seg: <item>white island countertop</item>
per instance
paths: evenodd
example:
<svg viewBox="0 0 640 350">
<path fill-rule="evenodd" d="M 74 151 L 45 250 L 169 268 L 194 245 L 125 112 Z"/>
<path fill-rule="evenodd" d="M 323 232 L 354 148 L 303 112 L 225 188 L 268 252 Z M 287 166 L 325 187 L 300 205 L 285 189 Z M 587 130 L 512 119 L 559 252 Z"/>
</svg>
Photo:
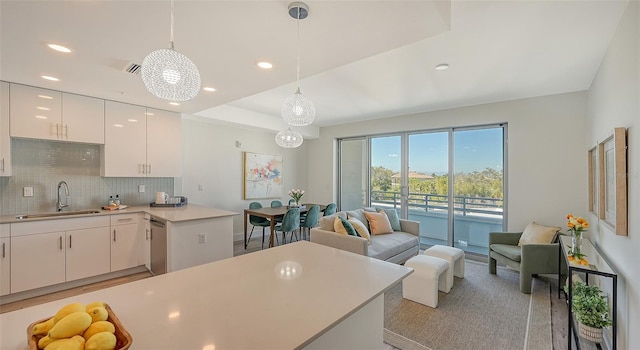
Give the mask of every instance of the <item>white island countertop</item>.
<svg viewBox="0 0 640 350">
<path fill-rule="evenodd" d="M 26 328 L 30 323 L 54 314 L 58 308 L 72 302 L 106 301 L 133 337 L 132 349 L 295 349 L 304 347 L 375 299 L 412 272 L 410 268 L 308 242 L 302 241 L 141 280 L 0 315 L 0 349 L 27 349 Z"/>
</svg>

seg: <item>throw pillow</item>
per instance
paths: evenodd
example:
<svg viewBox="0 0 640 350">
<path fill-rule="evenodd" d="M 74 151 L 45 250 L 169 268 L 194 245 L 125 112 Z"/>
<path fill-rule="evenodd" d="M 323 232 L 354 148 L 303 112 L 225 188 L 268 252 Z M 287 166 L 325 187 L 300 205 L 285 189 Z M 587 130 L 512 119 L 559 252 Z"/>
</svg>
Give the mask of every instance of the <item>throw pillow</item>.
<svg viewBox="0 0 640 350">
<path fill-rule="evenodd" d="M 358 236 L 357 232 L 356 231 L 352 225 L 345 219 L 339 216 L 337 216 L 334 221 L 334 229 L 336 233 L 337 233 L 354 236 Z"/>
<path fill-rule="evenodd" d="M 375 235 L 391 233 L 393 232 L 393 230 L 386 214 L 384 211 L 378 212 L 371 212 L 365 211 L 365 215 L 369 223 L 371 235 Z"/>
<path fill-rule="evenodd" d="M 366 226 L 368 226 L 368 222 L 365 215 L 364 214 L 365 209 L 358 209 L 354 210 L 346 211 L 347 217 L 347 219 L 355 218 L 362 222 Z"/>
<path fill-rule="evenodd" d="M 534 221 L 529 224 L 525 229 L 522 234 L 518 243 L 518 247 L 527 244 L 537 244 L 552 243 L 558 231 L 562 229 L 559 227 L 554 227 L 546 226 L 538 224 Z"/>
<path fill-rule="evenodd" d="M 376 208 L 377 213 L 378 212 L 383 211 L 386 213 L 390 223 L 393 230 L 394 231 L 401 231 L 401 227 L 399 219 L 398 213 L 395 209 L 391 208 L 387 209 L 381 208 Z"/>
<path fill-rule="evenodd" d="M 355 218 L 352 217 L 348 219 L 348 221 L 354 228 L 359 235 L 359 236 L 364 238 L 368 240 L 369 245 L 371 243 L 371 239 L 369 231 L 366 226 L 363 222 Z"/>
<path fill-rule="evenodd" d="M 341 216 L 341 213 L 346 219 L 346 215 L 342 212 L 334 214 L 328 216 L 324 216 L 320 217 L 318 225 L 320 229 L 327 231 L 335 231 L 334 226 L 334 222 L 336 217 Z"/>
</svg>

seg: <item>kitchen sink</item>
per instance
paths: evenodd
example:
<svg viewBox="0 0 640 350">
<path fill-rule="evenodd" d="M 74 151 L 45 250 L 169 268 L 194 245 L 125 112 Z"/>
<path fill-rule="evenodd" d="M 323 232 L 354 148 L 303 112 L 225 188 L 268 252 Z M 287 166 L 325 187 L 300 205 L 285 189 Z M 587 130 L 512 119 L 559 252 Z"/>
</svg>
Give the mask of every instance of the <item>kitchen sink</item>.
<svg viewBox="0 0 640 350">
<path fill-rule="evenodd" d="M 76 215 L 81 215 L 96 214 L 101 212 L 98 210 L 81 210 L 83 211 L 60 212 L 40 214 L 18 215 L 17 214 L 16 219 L 21 219 L 19 220 L 26 219 L 37 218 L 60 217 Z"/>
</svg>

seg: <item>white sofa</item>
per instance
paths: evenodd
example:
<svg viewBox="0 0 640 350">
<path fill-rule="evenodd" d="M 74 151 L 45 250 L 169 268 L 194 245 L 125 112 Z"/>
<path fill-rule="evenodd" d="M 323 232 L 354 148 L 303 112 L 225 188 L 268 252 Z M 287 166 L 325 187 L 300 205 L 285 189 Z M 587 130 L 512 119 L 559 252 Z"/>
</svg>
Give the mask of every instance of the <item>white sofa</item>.
<svg viewBox="0 0 640 350">
<path fill-rule="evenodd" d="M 371 244 L 364 238 L 336 233 L 333 227 L 333 223 L 337 214 L 347 219 L 347 213 L 366 224 L 366 219 L 362 220 L 364 209 L 360 209 L 352 211 L 342 211 L 329 216 L 321 217 L 318 226 L 310 230 L 310 241 L 316 243 L 391 262 L 401 264 L 413 256 L 417 255 L 419 251 L 419 222 L 399 219 L 401 231 L 394 231 L 393 233 L 378 235 L 371 235 Z"/>
</svg>

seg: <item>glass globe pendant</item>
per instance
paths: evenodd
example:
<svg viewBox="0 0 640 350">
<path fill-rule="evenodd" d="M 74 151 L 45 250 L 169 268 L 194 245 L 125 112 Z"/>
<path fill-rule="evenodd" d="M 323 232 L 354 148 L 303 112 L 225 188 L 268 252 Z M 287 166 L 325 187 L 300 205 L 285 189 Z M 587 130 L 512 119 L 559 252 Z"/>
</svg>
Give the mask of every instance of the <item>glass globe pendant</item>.
<svg viewBox="0 0 640 350">
<path fill-rule="evenodd" d="M 295 93 L 287 97 L 284 101 L 281 108 L 281 115 L 284 121 L 293 126 L 303 126 L 311 124 L 315 117 L 315 108 L 311 100 L 301 94 L 299 82 L 300 58 L 300 42 L 299 25 L 300 19 L 305 19 L 309 13 L 308 5 L 300 2 L 294 2 L 289 5 L 289 15 L 297 20 L 298 41 L 297 48 L 297 75 L 296 79 L 297 85 L 297 89 Z"/>
<path fill-rule="evenodd" d="M 166 49 L 159 49 L 152 52 L 143 60 L 141 70 L 142 79 L 146 87 L 153 95 L 162 99 L 173 101 L 185 101 L 194 98 L 198 93 L 200 89 L 200 75 L 198 70 L 194 63 L 187 57 L 174 49 L 173 34 L 173 0 L 171 2 L 171 21 L 170 48 Z"/>
<path fill-rule="evenodd" d="M 279 132 L 275 137 L 275 143 L 284 148 L 295 148 L 300 146 L 303 142 L 303 138 L 301 134 L 288 128 L 287 130 Z"/>
</svg>

